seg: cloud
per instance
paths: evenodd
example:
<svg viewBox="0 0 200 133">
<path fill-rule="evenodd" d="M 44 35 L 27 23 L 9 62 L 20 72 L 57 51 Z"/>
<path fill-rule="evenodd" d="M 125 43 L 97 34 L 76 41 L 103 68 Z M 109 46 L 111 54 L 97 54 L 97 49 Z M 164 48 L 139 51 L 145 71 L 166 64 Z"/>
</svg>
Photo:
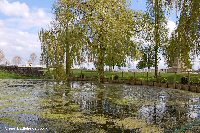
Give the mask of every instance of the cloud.
<svg viewBox="0 0 200 133">
<path fill-rule="evenodd" d="M 4 27 L 4 21 L 0 20 L 0 28 L 3 27 Z"/>
<path fill-rule="evenodd" d="M 28 17 L 30 15 L 29 12 L 29 8 L 27 4 L 18 2 L 18 1 L 10 3 L 6 0 L 1 0 L 0 3 L 0 11 L 6 15 L 7 16 L 13 16 L 24 17 Z"/>
<path fill-rule="evenodd" d="M 7 0 L 0 0 L 0 50 L 1 48 L 3 50 L 5 54 L 7 59 L 11 61 L 14 56 L 21 56 L 24 62 L 25 65 L 27 61 L 28 60 L 31 53 L 35 52 L 39 58 L 40 55 L 40 43 L 38 37 L 38 32 L 41 28 L 46 26 L 50 23 L 51 19 L 51 15 L 41 8 L 33 8 L 25 3 L 22 3 L 16 0 L 14 1 L 16 2 L 11 2 Z"/>
<path fill-rule="evenodd" d="M 14 2 L 10 2 L 7 0 L 1 0 L 0 3 L 0 13 L 1 13 L 7 17 L 4 20 L 4 21 L 7 25 L 7 26 L 16 28 L 17 27 L 18 29 L 27 30 L 32 28 L 43 27 L 47 25 L 50 22 L 51 18 L 51 14 L 48 13 L 43 10 L 45 9 L 40 8 L 32 9 L 25 3 L 21 3 L 18 1 Z"/>
<path fill-rule="evenodd" d="M 35 53 L 39 56 L 40 52 L 40 43 L 39 43 L 37 35 L 30 33 L 18 30 L 16 29 L 4 28 L 0 30 L 0 49 L 2 49 L 3 50 L 5 54 L 7 59 L 10 60 L 15 56 L 21 56 L 24 60 L 25 61 L 29 59 L 30 54 L 34 52 Z"/>
</svg>

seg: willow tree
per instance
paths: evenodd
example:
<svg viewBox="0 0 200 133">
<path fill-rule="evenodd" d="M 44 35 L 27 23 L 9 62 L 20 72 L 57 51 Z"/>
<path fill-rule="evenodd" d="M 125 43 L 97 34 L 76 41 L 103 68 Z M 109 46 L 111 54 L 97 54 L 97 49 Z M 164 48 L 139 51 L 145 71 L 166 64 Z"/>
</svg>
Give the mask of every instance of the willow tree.
<svg viewBox="0 0 200 133">
<path fill-rule="evenodd" d="M 117 58 L 120 58 L 121 60 L 125 59 L 128 52 L 126 51 L 128 50 L 132 47 L 133 43 L 131 43 L 131 38 L 133 34 L 132 32 L 134 23 L 133 18 L 133 11 L 130 9 L 128 4 L 126 0 L 97 0 L 99 1 L 93 0 L 89 0 L 91 1 L 86 1 L 83 5 L 82 3 L 82 8 L 84 8 L 84 14 L 83 18 L 85 27 L 87 27 L 88 31 L 87 33 L 88 39 L 87 48 L 90 52 L 90 54 L 94 59 L 96 62 L 96 68 L 98 72 L 98 78 L 100 82 L 103 77 L 104 77 L 104 67 L 106 63 L 106 59 L 107 60 L 113 57 L 112 61 L 117 62 Z"/>
<path fill-rule="evenodd" d="M 137 19 L 137 24 L 135 29 L 137 29 L 136 37 L 137 41 L 139 44 L 138 46 L 140 58 L 139 57 L 139 61 L 136 67 L 140 69 L 146 68 L 150 69 L 150 67 L 154 67 L 155 65 L 155 50 L 154 52 L 155 43 L 154 36 L 155 38 L 154 31 L 154 21 L 149 14 L 150 13 L 139 13 Z M 163 29 L 160 30 L 165 31 L 165 29 L 166 28 L 162 27 Z"/>
<path fill-rule="evenodd" d="M 124 44 L 126 45 L 121 45 L 121 47 L 113 47 L 108 53 L 106 57 L 106 66 L 107 64 L 110 68 L 111 71 L 112 69 L 112 67 L 117 66 L 122 67 L 120 66 L 125 66 L 127 65 L 127 61 L 131 59 L 132 60 L 138 60 L 140 59 L 142 55 L 140 50 L 141 46 L 141 40 L 143 40 L 147 41 L 147 36 L 153 35 L 146 32 L 150 32 L 150 30 L 149 28 L 151 24 L 149 23 L 149 19 L 147 19 L 147 15 L 140 11 L 132 11 L 133 18 L 132 19 L 132 26 L 129 32 L 132 34 L 131 38 L 125 39 L 123 38 L 121 39 L 124 39 Z M 119 41 L 117 39 L 112 41 L 118 41 L 113 43 L 117 43 L 118 42 Z"/>
<path fill-rule="evenodd" d="M 178 0 L 176 4 L 175 2 L 174 5 L 176 5 L 177 11 L 181 12 L 178 20 L 178 24 L 177 28 L 173 34 L 171 40 L 169 44 L 166 48 L 166 55 L 168 62 L 169 66 L 170 65 L 178 60 L 180 60 L 181 64 L 186 68 L 190 68 L 192 67 L 191 62 L 191 60 L 195 58 L 196 54 L 199 54 L 200 34 L 200 4 L 199 0 Z"/>
<path fill-rule="evenodd" d="M 106 50 L 105 57 L 105 65 L 109 66 L 109 68 L 110 72 L 113 68 L 114 70 L 114 66 L 122 67 L 127 65 L 126 63 L 128 58 L 133 59 L 137 59 L 137 43 L 135 41 L 131 40 L 131 37 L 128 38 L 121 38 L 122 39 L 121 41 L 117 39 L 121 39 L 119 38 L 117 38 L 113 39 L 108 45 L 112 45 L 111 47 Z"/>
<path fill-rule="evenodd" d="M 44 30 L 46 29 L 40 29 L 42 30 L 38 33 L 39 39 L 41 43 L 41 53 L 42 51 L 40 59 L 42 65 L 43 64 L 44 66 L 44 63 L 49 71 L 49 67 L 50 61 L 49 56 L 48 52 L 49 54 L 49 44 L 51 43 L 50 40 L 51 36 L 50 38 L 50 31 Z"/>
<path fill-rule="evenodd" d="M 59 76 L 57 77 L 62 77 L 58 75 L 60 75 L 64 69 L 64 65 L 65 67 L 66 77 L 67 79 L 70 75 L 70 70 L 73 64 L 73 59 L 74 61 L 79 54 L 80 56 L 80 50 L 84 43 L 84 34 L 83 29 L 80 24 L 79 21 L 81 16 L 81 12 L 78 8 L 80 2 L 76 1 L 68 1 L 58 0 L 55 4 L 53 10 L 54 8 L 54 12 L 55 18 L 52 22 L 49 29 L 45 30 L 41 30 L 40 34 L 39 34 L 41 42 L 42 42 L 42 58 L 46 60 L 45 62 L 47 66 L 47 67 L 51 67 L 55 68 L 55 74 Z M 48 65 L 50 64 L 51 66 Z"/>
<path fill-rule="evenodd" d="M 164 44 L 166 43 L 167 39 L 166 21 L 165 13 L 168 11 L 168 7 L 171 7 L 171 1 L 169 0 L 147 0 L 147 15 L 148 13 L 151 18 L 153 23 L 153 29 L 154 37 L 153 35 L 152 39 L 155 43 L 154 48 L 155 58 L 154 62 L 155 66 L 155 76 L 157 79 L 158 73 L 158 67 L 159 53 Z"/>
<path fill-rule="evenodd" d="M 42 30 L 40 33 L 40 39 L 42 43 L 42 54 L 43 62 L 44 60 L 47 67 L 49 71 L 51 67 L 52 69 L 53 67 L 53 71 L 51 71 L 51 72 L 56 79 L 60 79 L 64 77 L 62 69 L 63 68 L 64 56 L 64 49 L 63 45 L 61 45 L 59 37 L 57 32 L 56 32 L 52 29 L 48 30 Z"/>
</svg>

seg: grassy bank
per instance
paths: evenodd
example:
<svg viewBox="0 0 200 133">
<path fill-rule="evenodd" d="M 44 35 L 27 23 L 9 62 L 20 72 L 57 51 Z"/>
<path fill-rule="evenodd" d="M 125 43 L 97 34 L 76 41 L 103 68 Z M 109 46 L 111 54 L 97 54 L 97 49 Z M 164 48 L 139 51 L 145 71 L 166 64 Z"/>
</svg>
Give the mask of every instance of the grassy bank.
<svg viewBox="0 0 200 133">
<path fill-rule="evenodd" d="M 116 75 L 117 75 L 119 79 L 131 79 L 144 80 L 153 81 L 155 80 L 154 73 L 154 72 L 121 72 L 114 72 L 106 71 L 104 75 L 105 75 L 105 78 L 111 78 Z M 160 82 L 164 82 L 175 83 L 173 82 L 179 83 L 181 82 L 181 78 L 184 77 L 188 78 L 188 81 L 191 83 L 200 83 L 200 74 L 182 73 L 161 73 L 163 72 L 159 73 L 159 78 Z M 85 77 L 97 77 L 97 73 L 96 71 L 88 70 L 81 70 L 76 69 L 72 70 L 72 76 L 75 77 L 80 77 L 82 73 L 84 76 Z"/>
<path fill-rule="evenodd" d="M 0 79 L 38 79 L 38 77 L 30 76 L 25 76 L 19 75 L 15 73 L 4 71 L 0 70 Z"/>
<path fill-rule="evenodd" d="M 153 72 L 115 72 L 105 71 L 104 76 L 105 74 L 105 78 L 107 78 L 111 79 L 115 76 L 117 76 L 119 80 L 120 79 L 128 80 L 131 79 L 150 81 L 155 81 L 154 74 Z M 200 83 L 200 74 L 182 73 L 176 73 L 178 74 L 172 73 L 159 73 L 159 81 L 162 82 L 175 83 L 173 82 L 180 83 L 181 83 L 181 78 L 184 77 L 188 78 L 188 81 L 193 84 L 193 83 L 198 84 Z M 0 79 L 39 79 L 39 77 L 30 76 L 26 76 L 18 75 L 18 74 L 0 70 Z M 86 70 L 74 69 L 71 72 L 71 76 L 74 77 L 81 77 L 81 75 L 84 75 L 84 77 L 91 78 L 97 78 L 98 74 L 97 75 L 97 71 L 90 70 Z"/>
</svg>

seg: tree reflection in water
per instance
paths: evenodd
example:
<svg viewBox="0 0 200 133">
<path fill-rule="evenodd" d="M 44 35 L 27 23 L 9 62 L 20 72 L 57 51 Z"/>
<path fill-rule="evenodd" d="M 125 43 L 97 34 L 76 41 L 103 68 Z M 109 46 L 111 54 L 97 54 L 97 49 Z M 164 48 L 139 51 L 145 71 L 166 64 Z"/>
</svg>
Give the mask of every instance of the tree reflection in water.
<svg viewBox="0 0 200 133">
<path fill-rule="evenodd" d="M 86 132 L 143 132 L 147 131 L 158 132 L 172 132 L 183 127 L 184 126 L 199 118 L 200 114 L 199 102 L 200 102 L 198 94 L 175 90 L 137 86 L 117 85 L 100 85 L 90 82 L 74 82 L 70 83 L 60 82 L 40 82 L 32 83 L 32 81 L 22 81 L 23 84 L 33 84 L 32 86 L 27 86 L 26 89 L 18 86 L 14 87 L 8 87 L 11 85 L 19 84 L 18 81 L 14 82 L 7 81 L 10 83 L 5 84 L 7 90 L 12 90 L 16 97 L 20 97 L 22 100 L 26 98 L 26 102 L 31 103 L 33 112 L 29 115 L 18 115 L 21 113 L 27 114 L 27 110 L 30 110 L 30 105 L 25 104 L 23 105 L 18 105 L 19 100 L 13 100 L 16 106 L 16 113 L 11 112 L 12 107 L 2 107 L 0 110 L 6 112 L 1 117 L 14 117 L 11 119 L 20 119 L 17 117 L 22 117 L 19 122 L 31 126 L 48 127 L 50 132 L 79 132 L 77 131 Z M 6 122 L 0 119 L 1 124 L 15 125 L 11 123 Z M 8 95 L 8 92 L 2 90 L 1 97 Z M 27 94 L 23 97 L 19 92 Z M 32 119 L 34 123 L 28 122 Z M 8 98 L 2 101 L 6 102 Z M 195 130 L 199 127 L 195 126 Z M 21 111 L 22 112 L 18 112 L 17 109 Z M 19 109 L 25 109 L 22 111 Z M 193 128 L 189 129 L 193 131 Z"/>
</svg>

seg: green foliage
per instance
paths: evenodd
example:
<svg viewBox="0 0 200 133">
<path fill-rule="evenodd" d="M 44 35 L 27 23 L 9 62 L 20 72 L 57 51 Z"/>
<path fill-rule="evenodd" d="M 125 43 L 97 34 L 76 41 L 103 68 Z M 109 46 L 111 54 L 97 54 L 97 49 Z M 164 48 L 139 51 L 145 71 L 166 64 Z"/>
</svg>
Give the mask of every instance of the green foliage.
<svg viewBox="0 0 200 133">
<path fill-rule="evenodd" d="M 176 1 L 168 0 L 147 0 L 147 10 L 145 13 L 133 11 L 129 8 L 130 6 L 127 0 L 97 0 L 84 1 L 80 0 L 75 1 L 69 0 L 57 0 L 54 5 L 53 12 L 55 17 L 52 22 L 49 29 L 42 29 L 39 33 L 40 40 L 42 44 L 42 50 L 41 59 L 48 69 L 52 68 L 54 70 L 52 74 L 56 78 L 61 78 L 65 79 L 69 77 L 71 72 L 71 68 L 74 63 L 79 64 L 86 61 L 94 62 L 98 75 L 99 83 L 105 75 L 104 68 L 105 64 L 110 67 L 117 66 L 125 66 L 127 58 L 136 59 L 141 59 L 137 67 L 141 69 L 147 67 L 149 68 L 153 66 L 155 67 L 155 76 L 157 79 L 158 73 L 159 54 L 165 55 L 169 66 L 172 66 L 173 62 L 180 59 L 184 67 L 191 68 L 191 54 L 194 58 L 194 53 L 197 53 L 199 49 L 199 33 L 200 29 L 199 27 L 200 5 L 198 0 L 180 0 Z M 170 39 L 168 37 L 168 30 L 166 27 L 167 22 L 166 19 L 166 13 L 169 13 L 174 6 L 180 13 L 180 17 L 177 29 Z M 65 71 L 66 75 L 63 74 Z"/>
<path fill-rule="evenodd" d="M 137 65 L 138 70 L 139 69 L 142 69 L 147 67 L 149 70 L 151 66 L 152 67 L 153 67 L 155 63 L 154 61 L 155 57 L 155 54 L 153 48 L 150 46 L 143 46 L 140 51 L 141 51 L 142 56 L 141 59 Z"/>
<path fill-rule="evenodd" d="M 199 40 L 200 36 L 199 32 L 200 30 L 199 26 L 200 22 L 200 4 L 198 0 L 180 0 L 176 3 L 179 5 L 176 5 L 177 8 L 180 12 L 180 16 L 178 22 L 178 26 L 171 38 L 171 40 L 169 44 L 166 49 L 166 58 L 168 62 L 168 65 L 171 66 L 173 62 L 174 62 L 178 59 L 180 60 L 182 64 L 182 68 L 190 68 L 192 67 L 191 62 L 191 60 L 195 59 L 197 53 L 198 55 L 199 53 L 199 46 L 200 42 Z"/>
<path fill-rule="evenodd" d="M 40 34 L 40 39 L 42 43 L 42 59 L 48 67 L 52 67 L 56 69 L 62 69 L 61 65 L 65 62 L 66 66 L 66 73 L 68 77 L 69 75 L 71 66 L 73 65 L 73 62 L 84 62 L 85 60 L 84 56 L 87 55 L 90 60 L 96 62 L 96 66 L 98 73 L 99 81 L 104 75 L 104 65 L 112 66 L 116 65 L 120 66 L 125 65 L 126 57 L 129 56 L 133 56 L 134 52 L 136 48 L 135 45 L 131 39 L 134 34 L 134 27 L 133 29 L 134 21 L 134 13 L 129 7 L 126 0 L 121 0 L 117 1 L 113 0 L 99 0 L 97 1 L 93 0 L 84 2 L 80 1 L 74 1 L 58 0 L 54 6 L 55 19 L 52 23 L 50 30 L 41 30 Z M 112 59 L 112 62 L 109 61 Z"/>
<path fill-rule="evenodd" d="M 161 77 L 160 80 L 160 82 L 165 83 L 167 82 L 167 78 L 165 77 Z"/>
<path fill-rule="evenodd" d="M 42 43 L 42 60 L 46 65 L 48 69 L 53 68 L 53 74 L 55 78 L 63 79 L 68 78 L 70 73 L 70 69 L 73 64 L 73 61 L 80 60 L 81 50 L 84 43 L 84 33 L 80 23 L 79 22 L 81 11 L 77 9 L 79 2 L 58 0 L 55 4 L 53 9 L 54 11 L 55 19 L 52 21 L 50 29 L 44 30 L 43 28 L 39 33 L 40 40 Z M 66 75 L 63 74 L 66 73 Z"/>
<path fill-rule="evenodd" d="M 142 29 L 142 33 L 144 33 L 143 37 L 141 38 L 145 40 L 145 42 L 149 43 L 153 49 L 154 57 L 153 56 L 154 63 L 150 63 L 149 66 L 152 66 L 152 64 L 155 68 L 155 76 L 157 79 L 158 73 L 158 66 L 159 56 L 158 56 L 161 51 L 163 46 L 166 44 L 167 38 L 167 34 L 168 32 L 166 28 L 166 23 L 165 12 L 167 8 L 166 5 L 166 1 L 162 0 L 147 0 L 147 9 L 146 14 L 142 17 L 145 19 L 143 19 L 145 23 L 144 24 L 144 28 Z M 144 62 L 140 62 L 139 67 L 143 67 L 146 66 Z M 145 60 L 145 57 L 143 53 L 143 60 Z"/>
<path fill-rule="evenodd" d="M 87 47 L 96 62 L 96 67 L 98 71 L 98 73 L 99 81 L 103 76 L 104 78 L 104 65 L 113 66 L 117 65 L 120 66 L 124 65 L 126 57 L 129 56 L 128 52 L 134 50 L 135 50 L 135 46 L 133 42 L 132 43 L 131 38 L 133 35 L 133 27 L 134 23 L 133 19 L 134 15 L 132 10 L 128 8 L 126 0 L 121 0 L 117 1 L 113 0 L 100 0 L 96 1 L 92 0 L 87 2 L 86 3 L 87 7 L 85 12 L 85 16 L 84 16 L 86 21 L 85 25 L 89 28 L 87 35 L 88 34 L 90 39 L 88 41 Z"/>
</svg>

